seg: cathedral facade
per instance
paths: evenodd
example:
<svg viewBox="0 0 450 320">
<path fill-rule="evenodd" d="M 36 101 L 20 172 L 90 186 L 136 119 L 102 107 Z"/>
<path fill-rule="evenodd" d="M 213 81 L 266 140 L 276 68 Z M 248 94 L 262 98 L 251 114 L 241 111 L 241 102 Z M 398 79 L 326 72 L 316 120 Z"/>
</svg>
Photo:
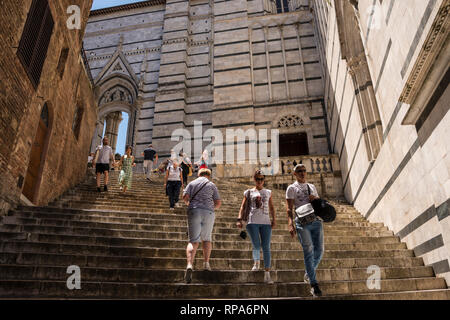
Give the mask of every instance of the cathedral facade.
<svg viewBox="0 0 450 320">
<path fill-rule="evenodd" d="M 211 143 L 201 137 L 210 134 L 226 137 L 227 130 L 239 128 L 245 132 L 278 129 L 280 141 L 290 141 L 282 151 L 288 155 L 291 145 L 298 145 L 298 155 L 329 155 L 330 145 L 325 114 L 323 69 L 320 60 L 313 15 L 306 1 L 235 0 L 231 1 L 167 1 L 155 0 L 93 11 L 87 25 L 84 44 L 96 87 L 96 95 L 100 105 L 97 129 L 93 147 L 98 144 L 104 131 L 115 142 L 121 111 L 129 114 L 127 144 L 134 145 L 138 156 L 147 145 L 152 144 L 162 158 L 170 156 L 172 148 L 180 142 L 172 140 L 175 130 L 184 129 L 188 134 L 183 137 L 184 149 L 194 160 L 198 160 L 205 146 Z M 246 154 L 250 144 L 259 145 L 263 142 L 270 151 L 272 142 L 270 132 L 268 138 L 262 139 L 246 136 L 242 142 L 225 138 L 212 140 L 212 147 L 232 148 L 236 159 L 239 145 L 246 144 Z M 214 166 L 220 176 L 248 175 L 256 162 L 248 156 L 243 164 L 225 169 L 219 165 Z M 196 139 L 204 140 L 194 146 Z"/>
</svg>

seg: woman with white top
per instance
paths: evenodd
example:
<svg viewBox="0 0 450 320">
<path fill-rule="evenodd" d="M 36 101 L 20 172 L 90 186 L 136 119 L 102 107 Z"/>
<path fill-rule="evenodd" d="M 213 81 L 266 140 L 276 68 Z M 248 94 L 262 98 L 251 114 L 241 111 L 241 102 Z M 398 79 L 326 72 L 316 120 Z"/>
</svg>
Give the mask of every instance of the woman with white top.
<svg viewBox="0 0 450 320">
<path fill-rule="evenodd" d="M 242 220 L 244 207 L 247 205 L 247 200 L 250 207 L 248 222 L 246 228 L 251 240 L 253 248 L 253 257 L 254 263 L 252 271 L 258 271 L 260 267 L 260 250 L 262 245 L 263 253 L 265 274 L 264 275 L 264 282 L 271 284 L 273 282 L 270 277 L 271 257 L 270 245 L 272 230 L 276 225 L 275 212 L 272 200 L 272 194 L 271 190 L 265 189 L 264 184 L 265 177 L 259 169 L 254 173 L 255 187 L 245 191 L 241 207 L 237 221 L 237 227 L 242 228 L 243 226 Z"/>
<path fill-rule="evenodd" d="M 169 198 L 170 210 L 174 210 L 175 205 L 179 200 L 179 196 L 181 188 L 183 188 L 184 183 L 182 174 L 182 170 L 179 165 L 177 161 L 173 161 L 171 166 L 168 166 L 166 173 L 164 186 L 166 189 L 167 194 Z"/>
</svg>

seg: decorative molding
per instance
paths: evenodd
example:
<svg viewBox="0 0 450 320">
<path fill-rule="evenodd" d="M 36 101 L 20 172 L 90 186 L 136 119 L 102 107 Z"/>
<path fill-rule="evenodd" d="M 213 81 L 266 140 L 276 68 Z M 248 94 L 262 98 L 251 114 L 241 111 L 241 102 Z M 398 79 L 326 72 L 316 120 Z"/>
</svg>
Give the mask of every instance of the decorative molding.
<svg viewBox="0 0 450 320">
<path fill-rule="evenodd" d="M 277 128 L 294 128 L 303 127 L 304 125 L 305 124 L 303 119 L 296 115 L 288 115 L 290 116 L 285 116 L 281 118 L 278 122 L 278 124 Z"/>
<path fill-rule="evenodd" d="M 444 0 L 439 10 L 428 35 L 424 43 L 414 66 L 406 83 L 403 91 L 400 97 L 399 101 L 409 104 L 413 103 L 426 79 L 430 69 L 435 61 L 442 48 L 449 39 L 450 31 L 450 19 L 449 15 L 450 5 L 450 0 Z"/>
</svg>

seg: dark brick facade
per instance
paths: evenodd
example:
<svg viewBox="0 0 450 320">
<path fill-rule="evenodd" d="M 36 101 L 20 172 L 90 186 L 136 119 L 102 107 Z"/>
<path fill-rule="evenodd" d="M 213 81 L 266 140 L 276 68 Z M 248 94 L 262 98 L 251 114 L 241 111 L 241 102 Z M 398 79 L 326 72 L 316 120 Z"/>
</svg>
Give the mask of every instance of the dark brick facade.
<svg viewBox="0 0 450 320">
<path fill-rule="evenodd" d="M 33 201 L 36 205 L 44 205 L 81 181 L 85 175 L 89 149 L 97 115 L 97 109 L 92 89 L 80 54 L 83 36 L 92 0 L 70 0 L 48 1 L 54 22 L 54 26 L 39 84 L 35 90 L 16 53 L 32 2 L 31 0 L 17 0 L 15 1 L 3 1 L 0 7 L 0 40 L 2 47 L 0 54 L 0 110 L 1 114 L 0 123 L 0 214 L 5 214 L 10 208 L 19 203 L 23 185 L 30 159 L 31 148 L 36 134 L 42 108 L 47 103 L 50 118 L 49 135 L 43 153 Z M 78 5 L 81 10 L 81 30 L 69 30 L 66 23 L 70 15 L 66 9 L 72 5 Z M 72 130 L 72 125 L 77 106 L 84 108 L 79 136 L 77 140 Z M 58 64 L 63 48 L 69 48 L 63 74 Z"/>
</svg>

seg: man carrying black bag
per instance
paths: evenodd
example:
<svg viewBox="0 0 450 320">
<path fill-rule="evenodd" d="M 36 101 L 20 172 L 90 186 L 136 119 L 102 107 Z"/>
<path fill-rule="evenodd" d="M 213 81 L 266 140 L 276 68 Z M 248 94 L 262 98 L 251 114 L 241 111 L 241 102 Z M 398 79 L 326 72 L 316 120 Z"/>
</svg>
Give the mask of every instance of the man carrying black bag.
<svg viewBox="0 0 450 320">
<path fill-rule="evenodd" d="M 304 260 L 306 271 L 304 278 L 304 282 L 311 284 L 311 294 L 315 297 L 320 297 L 322 294 L 316 279 L 316 270 L 322 258 L 324 249 L 324 235 L 322 222 L 314 212 L 311 202 L 319 198 L 315 185 L 306 183 L 306 168 L 303 164 L 299 164 L 294 169 L 294 174 L 297 181 L 288 187 L 286 191 L 286 197 L 289 232 L 293 238 L 296 231 L 299 241 L 303 248 L 304 256 Z"/>
</svg>

